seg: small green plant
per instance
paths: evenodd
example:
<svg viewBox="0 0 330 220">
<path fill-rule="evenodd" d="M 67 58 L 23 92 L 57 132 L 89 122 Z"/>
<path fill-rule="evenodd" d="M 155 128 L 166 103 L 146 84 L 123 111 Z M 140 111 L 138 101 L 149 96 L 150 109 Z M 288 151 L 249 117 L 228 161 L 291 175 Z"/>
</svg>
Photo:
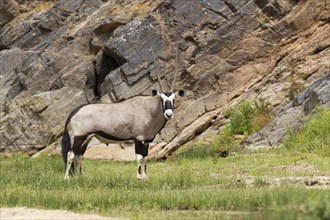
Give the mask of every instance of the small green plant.
<svg viewBox="0 0 330 220">
<path fill-rule="evenodd" d="M 289 78 L 290 86 L 288 90 L 288 96 L 290 100 L 293 100 L 302 90 L 303 92 L 304 86 L 302 83 L 298 82 L 293 78 Z"/>
<path fill-rule="evenodd" d="M 230 136 L 237 134 L 247 136 L 253 133 L 258 131 L 262 128 L 268 123 L 270 119 L 270 115 L 271 111 L 270 112 L 269 104 L 265 102 L 264 98 L 260 98 L 254 102 L 254 106 L 253 107 L 249 101 L 244 101 L 239 104 L 237 110 L 230 109 L 224 112 L 225 117 L 230 118 L 230 124 L 224 131 L 224 137 L 227 141 Z"/>
<path fill-rule="evenodd" d="M 263 98 L 259 98 L 258 100 L 254 102 L 255 113 L 253 118 L 252 125 L 253 125 L 252 132 L 254 133 L 260 130 L 264 127 L 270 122 L 271 118 L 271 113 L 269 105 L 269 103 L 265 102 L 265 100 Z"/>
<path fill-rule="evenodd" d="M 262 71 L 258 68 L 256 67 L 252 68 L 254 69 L 254 73 L 257 75 L 262 75 Z"/>
<path fill-rule="evenodd" d="M 260 98 L 254 102 L 254 106 L 256 115 L 264 115 L 266 117 L 270 117 L 270 112 L 269 103 L 265 102 L 266 101 L 262 98 Z"/>
<path fill-rule="evenodd" d="M 240 144 L 243 139 L 234 135 L 243 135 L 246 137 L 260 130 L 270 122 L 271 116 L 271 112 L 268 103 L 262 98 L 257 99 L 252 106 L 249 101 L 243 101 L 238 105 L 237 110 L 229 109 L 224 112 L 225 117 L 230 118 L 230 123 L 222 130 L 220 139 L 219 144 L 222 150 L 230 151 L 234 150 L 235 151 L 241 149 Z"/>
<path fill-rule="evenodd" d="M 232 135 L 239 134 L 247 136 L 251 133 L 252 129 L 252 120 L 255 110 L 249 101 L 242 101 L 238 106 L 238 110 L 236 111 L 232 109 L 230 109 L 225 112 L 225 116 L 229 118 L 230 120 L 230 124 L 229 126 L 230 132 L 228 132 Z"/>
<path fill-rule="evenodd" d="M 291 71 L 294 71 L 295 67 L 297 66 L 300 61 L 300 59 L 298 58 L 292 58 L 288 60 L 287 63 L 288 66 Z"/>
</svg>

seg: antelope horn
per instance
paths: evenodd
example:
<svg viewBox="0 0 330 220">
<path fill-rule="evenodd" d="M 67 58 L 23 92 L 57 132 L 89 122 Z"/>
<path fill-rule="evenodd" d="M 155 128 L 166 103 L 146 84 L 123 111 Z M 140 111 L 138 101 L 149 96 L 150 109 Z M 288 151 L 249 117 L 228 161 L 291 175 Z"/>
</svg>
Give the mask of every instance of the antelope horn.
<svg viewBox="0 0 330 220">
<path fill-rule="evenodd" d="M 177 44 L 176 49 L 175 64 L 175 71 L 173 80 L 172 84 L 171 89 L 170 91 L 172 92 L 174 91 L 174 87 L 176 83 L 176 79 L 178 70 L 178 50 L 179 44 Z"/>
<path fill-rule="evenodd" d="M 163 89 L 162 87 L 161 80 L 158 70 L 154 54 L 152 47 L 150 47 L 152 53 L 154 64 L 154 68 L 156 72 L 159 86 L 161 91 L 161 93 L 163 93 Z"/>
</svg>

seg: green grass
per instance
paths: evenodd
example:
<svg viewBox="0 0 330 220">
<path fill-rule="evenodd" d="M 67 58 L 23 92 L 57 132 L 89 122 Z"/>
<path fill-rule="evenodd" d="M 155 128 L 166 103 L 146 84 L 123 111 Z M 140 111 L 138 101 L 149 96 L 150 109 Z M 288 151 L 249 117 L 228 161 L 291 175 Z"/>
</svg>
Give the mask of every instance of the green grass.
<svg viewBox="0 0 330 220">
<path fill-rule="evenodd" d="M 319 108 L 316 114 L 310 117 L 308 121 L 304 124 L 300 131 L 301 132 L 290 132 L 290 136 L 289 140 L 284 143 L 285 147 L 289 149 L 293 147 L 296 151 L 307 152 L 314 152 L 325 156 L 330 157 L 330 108 Z"/>
<path fill-rule="evenodd" d="M 162 162 L 150 162 L 148 167 L 149 181 L 139 181 L 135 179 L 135 163 L 106 162 L 86 160 L 83 163 L 83 176 L 79 178 L 74 178 L 66 182 L 63 177 L 63 170 L 61 158 L 54 156 L 44 156 L 34 159 L 29 159 L 21 155 L 1 159 L 1 184 L 0 207 L 24 206 L 36 208 L 72 210 L 76 212 L 93 213 L 115 217 L 129 217 L 135 219 L 152 218 L 165 219 L 201 219 L 218 219 L 252 219 L 256 217 L 260 219 L 279 218 L 285 217 L 314 219 L 313 215 L 317 215 L 316 210 L 329 211 L 329 190 L 323 189 L 307 189 L 300 187 L 285 185 L 278 187 L 270 187 L 262 182 L 262 178 L 266 176 L 275 176 L 302 175 L 307 176 L 312 175 L 316 172 L 329 172 L 328 163 L 323 157 L 316 155 L 306 155 L 305 159 L 299 160 L 299 164 L 311 164 L 315 170 L 293 174 L 280 167 L 284 165 L 288 166 L 297 164 L 296 158 L 290 153 L 268 151 L 263 153 L 247 153 L 223 159 L 213 157 L 195 158 L 184 158 Z M 255 187 L 249 187 L 243 182 L 237 182 L 237 175 L 248 175 L 260 177 Z"/>
<path fill-rule="evenodd" d="M 183 152 L 175 158 L 160 162 L 152 161 L 148 163 L 148 173 L 149 179 L 145 181 L 135 180 L 136 166 L 135 162 L 110 162 L 87 160 L 83 160 L 83 177 L 75 177 L 68 181 L 64 180 L 63 162 L 59 156 L 42 156 L 32 159 L 20 154 L 9 157 L 0 156 L 1 171 L 0 185 L 1 189 L 0 200 L 0 207 L 9 207 L 22 206 L 34 208 L 70 210 L 76 212 L 98 214 L 113 217 L 126 217 L 134 219 L 312 219 L 330 219 L 330 188 L 307 188 L 303 186 L 283 183 L 278 186 L 268 184 L 267 178 L 305 177 L 330 175 L 330 161 L 328 155 L 323 153 L 317 147 L 307 148 L 301 145 L 299 135 L 317 130 L 321 133 L 316 135 L 321 144 L 328 136 L 328 131 L 322 127 L 328 125 L 322 121 L 329 118 L 329 110 L 322 110 L 307 122 L 300 133 L 293 133 L 288 142 L 290 147 L 285 147 L 258 152 L 238 151 L 236 155 L 225 158 L 220 158 L 213 154 L 215 145 L 200 144 L 196 143 L 194 147 Z M 255 185 L 250 185 L 242 177 L 255 177 Z M 308 140 L 313 141 L 312 135 Z M 290 168 L 296 168 L 293 172 Z"/>
</svg>

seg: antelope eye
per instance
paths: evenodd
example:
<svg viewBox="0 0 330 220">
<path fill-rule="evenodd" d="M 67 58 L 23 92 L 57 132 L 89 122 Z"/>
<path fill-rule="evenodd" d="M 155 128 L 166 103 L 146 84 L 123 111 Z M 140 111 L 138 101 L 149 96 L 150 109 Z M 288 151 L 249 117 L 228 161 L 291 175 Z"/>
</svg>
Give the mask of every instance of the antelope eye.
<svg viewBox="0 0 330 220">
<path fill-rule="evenodd" d="M 158 93 L 157 90 L 153 89 L 152 92 L 152 96 L 157 96 Z"/>
</svg>

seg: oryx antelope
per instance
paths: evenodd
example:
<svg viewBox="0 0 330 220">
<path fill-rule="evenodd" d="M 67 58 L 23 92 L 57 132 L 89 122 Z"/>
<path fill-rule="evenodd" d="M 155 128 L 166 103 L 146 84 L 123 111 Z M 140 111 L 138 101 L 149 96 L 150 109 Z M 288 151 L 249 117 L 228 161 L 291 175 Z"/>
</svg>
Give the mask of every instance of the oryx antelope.
<svg viewBox="0 0 330 220">
<path fill-rule="evenodd" d="M 138 96 L 119 103 L 107 104 L 90 104 L 78 107 L 69 116 L 66 121 L 64 131 L 62 138 L 62 154 L 65 166 L 65 180 L 74 173 L 81 175 L 81 164 L 83 155 L 85 152 L 88 144 L 93 137 L 106 144 L 118 141 L 134 140 L 135 144 L 135 149 L 137 164 L 137 179 L 146 179 L 146 164 L 149 144 L 165 125 L 167 121 L 173 117 L 174 99 L 178 96 L 184 96 L 184 91 L 173 92 L 177 73 L 177 66 L 178 48 L 176 48 L 176 56 L 174 77 L 170 92 L 164 92 L 159 74 L 157 68 L 155 58 L 152 50 L 151 50 L 154 61 L 154 66 L 160 89 L 160 93 L 156 90 L 152 90 L 152 96 Z M 69 125 L 71 129 L 70 135 L 68 129 Z"/>
</svg>

